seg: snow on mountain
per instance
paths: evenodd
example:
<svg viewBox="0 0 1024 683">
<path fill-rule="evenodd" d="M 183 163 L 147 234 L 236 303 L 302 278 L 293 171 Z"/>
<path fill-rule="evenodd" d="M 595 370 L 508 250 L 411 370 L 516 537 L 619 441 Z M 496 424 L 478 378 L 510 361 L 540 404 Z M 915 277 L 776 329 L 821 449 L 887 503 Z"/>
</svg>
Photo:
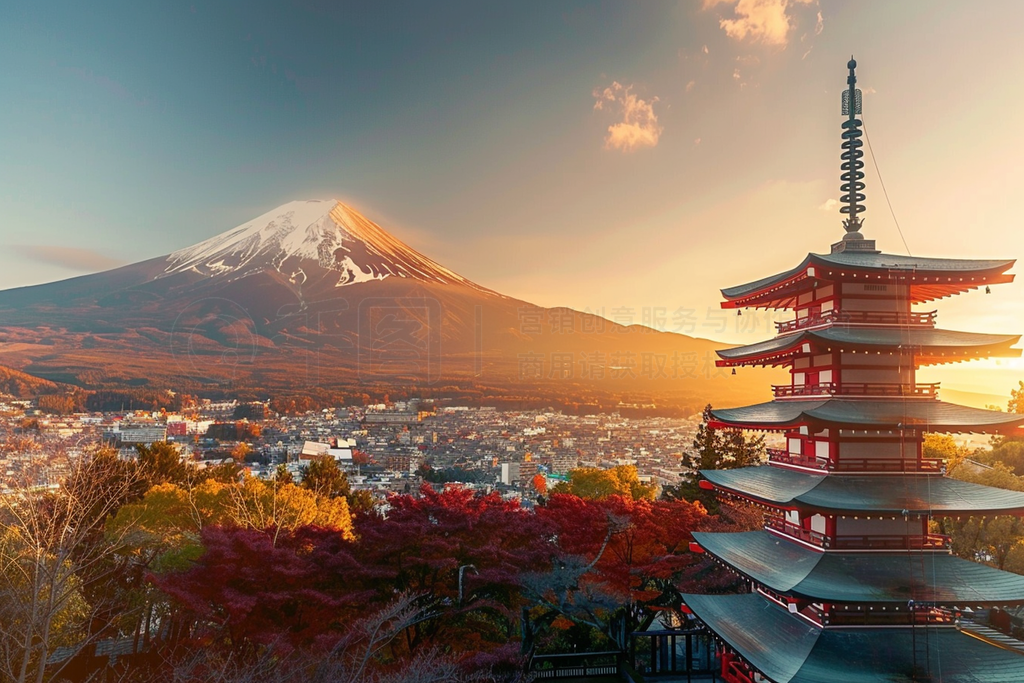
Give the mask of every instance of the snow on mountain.
<svg viewBox="0 0 1024 683">
<path fill-rule="evenodd" d="M 401 277 L 430 282 L 465 285 L 481 291 L 488 291 L 417 252 L 364 217 L 354 209 L 336 200 L 312 200 L 290 202 L 237 227 L 192 246 L 169 254 L 164 276 L 190 270 L 205 275 L 235 279 L 270 268 L 277 270 L 299 285 L 309 279 L 313 261 L 320 268 L 338 273 L 336 287 L 392 277 Z"/>
</svg>

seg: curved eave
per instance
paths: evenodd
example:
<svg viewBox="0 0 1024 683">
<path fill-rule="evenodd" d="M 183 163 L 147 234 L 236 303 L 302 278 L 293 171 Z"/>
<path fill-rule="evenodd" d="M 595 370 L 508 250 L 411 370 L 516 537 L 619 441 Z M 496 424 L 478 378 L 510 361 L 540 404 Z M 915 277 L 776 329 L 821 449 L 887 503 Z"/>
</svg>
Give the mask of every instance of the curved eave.
<svg viewBox="0 0 1024 683">
<path fill-rule="evenodd" d="M 986 607 L 1024 604 L 1024 576 L 1000 570 L 944 553 L 921 553 L 914 572 L 909 572 L 906 552 L 874 553 L 819 552 L 780 538 L 764 530 L 736 533 L 716 533 L 694 532 L 694 539 L 707 552 L 737 572 L 777 593 L 815 601 L 842 604 L 873 604 L 892 603 L 904 605 L 911 599 L 920 604 L 954 607 Z"/>
<path fill-rule="evenodd" d="M 755 593 L 733 595 L 682 595 L 683 600 L 697 618 L 755 669 L 776 683 L 872 683 L 915 680 L 915 668 L 941 673 L 942 683 L 1018 683 L 1024 679 L 1024 655 L 992 645 L 958 630 L 946 627 L 821 629 Z M 926 650 L 914 645 L 923 641 L 929 645 Z"/>
<path fill-rule="evenodd" d="M 798 266 L 790 270 L 746 284 L 720 290 L 724 300 L 720 307 L 727 309 L 751 307 L 776 308 L 790 308 L 795 304 L 797 295 L 813 286 L 813 281 L 810 277 L 807 269 L 812 255 L 808 255 Z"/>
<path fill-rule="evenodd" d="M 1012 514 L 1024 516 L 1024 493 L 964 482 L 943 476 L 927 475 L 813 475 L 770 466 L 756 466 L 727 470 L 702 470 L 701 475 L 722 493 L 778 508 L 811 510 L 837 514 L 856 514 L 865 513 L 894 515 L 911 514 L 935 514 L 951 516 Z"/>
<path fill-rule="evenodd" d="M 786 365 L 797 355 L 838 351 L 871 354 L 892 353 L 897 350 L 913 353 L 916 365 L 930 365 L 993 357 L 1019 357 L 1022 350 L 1011 348 L 1021 339 L 1020 335 L 996 335 L 927 328 L 918 330 L 865 328 L 835 325 L 830 327 L 784 335 L 766 341 L 715 351 L 720 358 L 716 363 L 718 367 Z"/>
<path fill-rule="evenodd" d="M 799 294 L 813 287 L 818 282 L 848 281 L 852 282 L 910 284 L 910 300 L 915 304 L 942 298 L 985 286 L 1013 282 L 1014 275 L 1005 273 L 1014 265 L 1015 260 L 973 260 L 916 258 L 885 254 L 859 253 L 848 254 L 809 254 L 796 268 L 742 285 L 720 290 L 725 301 L 720 305 L 727 309 L 751 307 L 783 309 L 793 307 Z"/>
<path fill-rule="evenodd" d="M 858 399 L 831 398 L 823 400 L 778 400 L 744 407 L 711 410 L 715 426 L 752 430 L 777 431 L 812 425 L 859 429 L 894 429 L 917 428 L 927 432 L 1004 434 L 1013 433 L 1024 423 L 1024 415 L 973 408 L 934 400 L 904 399 Z"/>
</svg>

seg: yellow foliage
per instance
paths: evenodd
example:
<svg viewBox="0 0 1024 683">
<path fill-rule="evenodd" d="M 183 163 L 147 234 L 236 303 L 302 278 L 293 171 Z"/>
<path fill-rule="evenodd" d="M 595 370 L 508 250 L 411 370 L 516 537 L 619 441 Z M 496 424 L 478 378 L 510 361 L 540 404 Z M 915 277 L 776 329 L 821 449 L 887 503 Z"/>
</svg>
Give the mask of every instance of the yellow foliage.
<svg viewBox="0 0 1024 683">
<path fill-rule="evenodd" d="M 617 495 L 636 500 L 653 500 L 657 497 L 658 489 L 657 484 L 647 485 L 640 483 L 636 468 L 630 464 L 606 470 L 595 468 L 580 468 L 569 471 L 569 482 L 561 482 L 552 489 L 551 493 L 567 493 L 583 498 L 598 500 Z"/>
<path fill-rule="evenodd" d="M 953 437 L 947 434 L 928 433 L 924 435 L 922 456 L 926 458 L 939 458 L 946 461 L 946 470 L 949 475 L 957 471 L 966 458 L 971 454 L 971 450 L 965 446 L 958 445 Z"/>
<path fill-rule="evenodd" d="M 116 536 L 127 530 L 128 552 L 151 557 L 153 568 L 158 571 L 179 569 L 201 553 L 200 531 L 207 525 L 231 525 L 270 531 L 274 533 L 307 525 L 316 525 L 336 529 L 346 538 L 352 539 L 352 520 L 345 498 L 329 498 L 292 484 L 278 486 L 253 478 L 247 478 L 240 483 L 226 484 L 213 480 L 206 480 L 190 489 L 167 483 L 153 486 L 140 502 L 123 506 L 107 525 L 107 535 Z"/>
</svg>

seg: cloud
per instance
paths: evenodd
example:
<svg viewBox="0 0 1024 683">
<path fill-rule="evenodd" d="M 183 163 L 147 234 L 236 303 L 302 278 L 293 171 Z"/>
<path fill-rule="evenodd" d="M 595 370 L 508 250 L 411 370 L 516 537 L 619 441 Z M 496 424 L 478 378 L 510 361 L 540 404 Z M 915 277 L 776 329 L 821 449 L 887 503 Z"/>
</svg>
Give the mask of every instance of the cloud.
<svg viewBox="0 0 1024 683">
<path fill-rule="evenodd" d="M 794 25 L 791 14 L 787 10 L 792 6 L 800 4 L 817 5 L 818 0 L 704 0 L 703 8 L 707 10 L 719 5 L 729 5 L 733 10 L 733 17 L 720 17 L 719 25 L 730 38 L 739 41 L 747 41 L 771 46 L 786 47 L 789 34 Z M 820 12 L 819 21 L 815 28 L 816 33 L 820 32 Z"/>
<path fill-rule="evenodd" d="M 658 124 L 658 119 L 653 107 L 659 100 L 655 97 L 648 101 L 638 97 L 632 92 L 633 85 L 626 86 L 614 81 L 610 86 L 603 89 L 596 89 L 592 92 L 595 99 L 594 110 L 614 110 L 621 116 L 621 120 L 609 126 L 605 138 L 605 149 L 618 149 L 626 154 L 644 147 L 655 147 L 664 128 Z"/>
<path fill-rule="evenodd" d="M 836 199 L 830 198 L 823 203 L 817 208 L 823 211 L 830 212 L 835 209 L 839 202 Z"/>
<path fill-rule="evenodd" d="M 14 245 L 12 249 L 26 258 L 50 265 L 54 265 L 72 270 L 93 272 L 105 270 L 122 265 L 124 262 L 87 248 L 66 247 L 45 245 Z"/>
</svg>

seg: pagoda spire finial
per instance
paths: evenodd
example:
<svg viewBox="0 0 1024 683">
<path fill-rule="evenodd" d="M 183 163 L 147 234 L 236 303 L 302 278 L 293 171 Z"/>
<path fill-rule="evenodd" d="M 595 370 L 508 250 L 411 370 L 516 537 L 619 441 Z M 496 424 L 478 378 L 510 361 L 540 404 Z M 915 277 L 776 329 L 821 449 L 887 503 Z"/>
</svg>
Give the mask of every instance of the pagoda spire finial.
<svg viewBox="0 0 1024 683">
<path fill-rule="evenodd" d="M 860 231 L 863 221 L 860 216 L 867 208 L 861 203 L 865 200 L 863 162 L 861 120 L 856 117 L 862 113 L 862 95 L 860 90 L 856 88 L 856 62 L 852 55 L 848 65 L 849 73 L 847 81 L 848 87 L 842 94 L 842 115 L 849 117 L 842 122 L 843 132 L 841 178 L 842 182 L 840 189 L 843 194 L 840 199 L 841 206 L 840 212 L 849 216 L 842 221 L 846 232 L 841 242 L 833 245 L 833 251 L 860 250 L 874 250 L 874 242 L 864 238 Z"/>
</svg>

